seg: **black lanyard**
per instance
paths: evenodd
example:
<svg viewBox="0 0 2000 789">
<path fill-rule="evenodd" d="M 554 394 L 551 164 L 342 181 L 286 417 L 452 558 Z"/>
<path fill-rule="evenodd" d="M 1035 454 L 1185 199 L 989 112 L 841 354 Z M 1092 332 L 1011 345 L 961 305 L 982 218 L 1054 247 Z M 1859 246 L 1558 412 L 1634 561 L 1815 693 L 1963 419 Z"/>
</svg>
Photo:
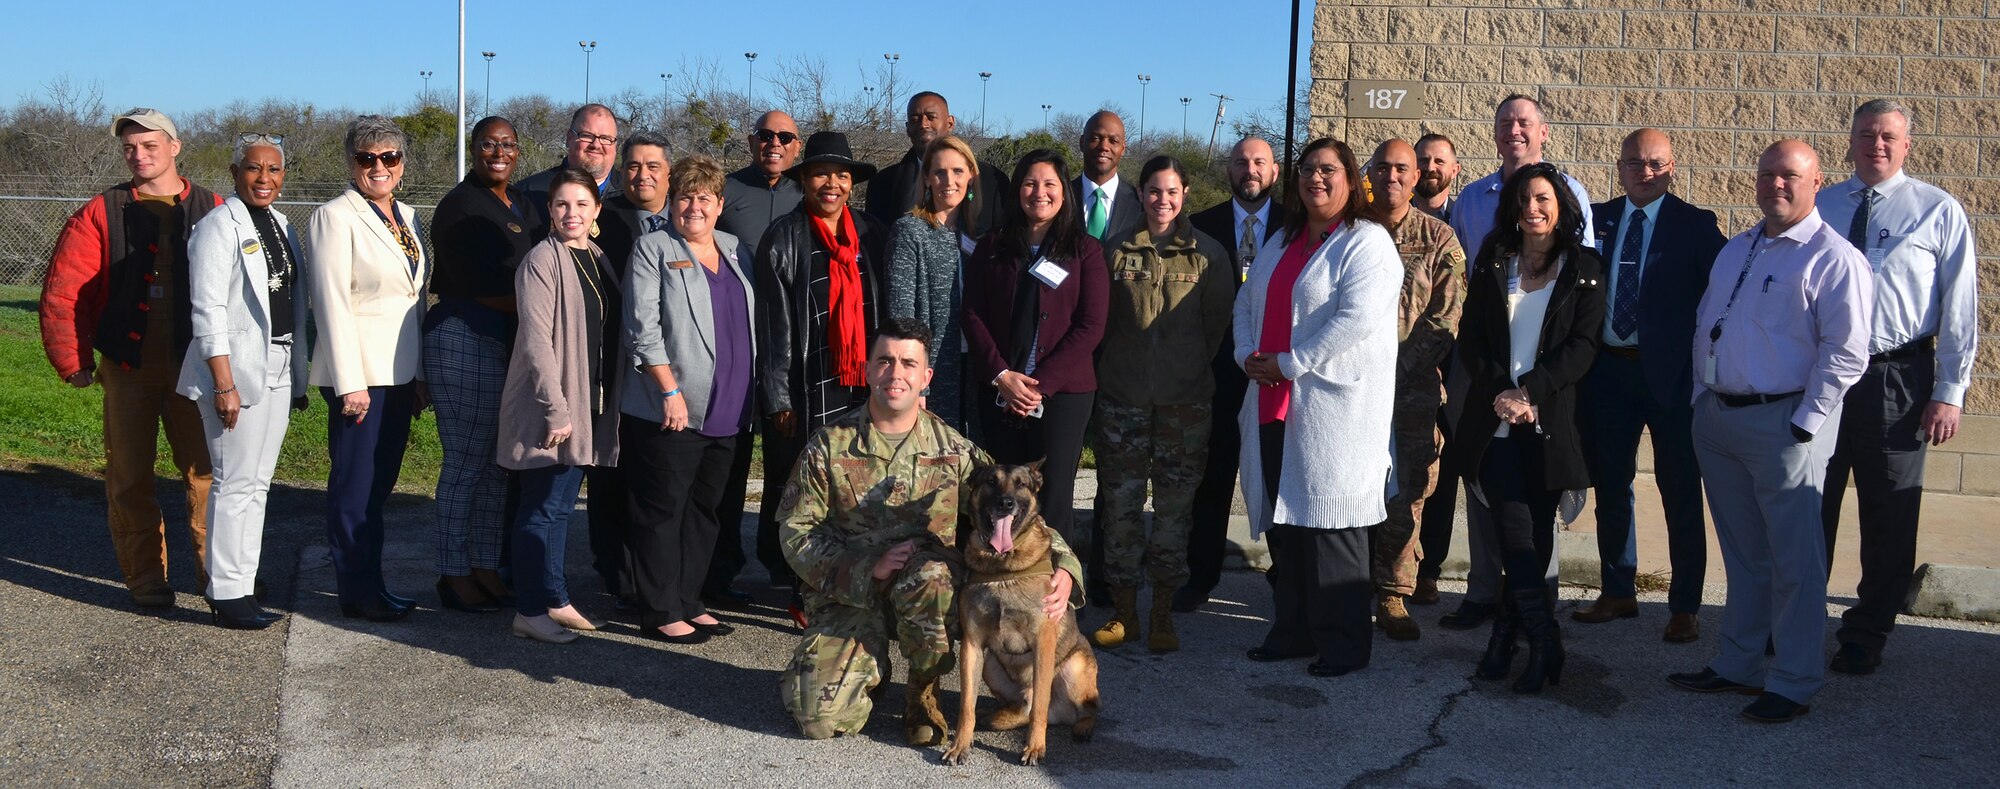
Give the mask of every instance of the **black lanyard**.
<svg viewBox="0 0 2000 789">
<path fill-rule="evenodd" d="M 1750 271 L 1756 257 L 1763 243 L 1762 234 L 1763 222 L 1752 230 L 1748 254 L 1730 295 L 1729 299 L 1709 333 L 1712 343 L 1718 342 L 1722 336 L 1724 324 Z M 1711 346 L 1711 356 L 1715 352 Z"/>
</svg>

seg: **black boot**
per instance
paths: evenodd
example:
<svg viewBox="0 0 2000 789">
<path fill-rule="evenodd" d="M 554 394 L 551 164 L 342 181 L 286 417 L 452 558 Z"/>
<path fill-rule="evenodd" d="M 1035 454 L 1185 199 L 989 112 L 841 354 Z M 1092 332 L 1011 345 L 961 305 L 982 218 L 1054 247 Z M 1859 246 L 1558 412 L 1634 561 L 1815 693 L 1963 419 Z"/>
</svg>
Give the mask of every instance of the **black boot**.
<svg viewBox="0 0 2000 789">
<path fill-rule="evenodd" d="M 1540 693 L 1545 682 L 1549 685 L 1558 685 L 1566 655 L 1562 646 L 1548 590 L 1543 584 L 1534 584 L 1531 588 L 1515 591 L 1512 596 L 1529 643 L 1529 653 L 1523 672 L 1510 687 L 1513 692 L 1524 694 Z"/>
<path fill-rule="evenodd" d="M 1478 664 L 1475 675 L 1477 679 L 1496 680 L 1504 679 L 1508 673 L 1517 650 L 1517 640 L 1520 624 L 1519 615 L 1509 595 L 1503 591 L 1499 611 L 1495 614 L 1490 638 L 1485 652 Z"/>
<path fill-rule="evenodd" d="M 213 623 L 226 628 L 233 629 L 254 630 L 266 628 L 282 618 L 262 610 L 252 596 L 225 600 L 217 600 L 211 599 L 207 601 L 211 609 Z"/>
</svg>

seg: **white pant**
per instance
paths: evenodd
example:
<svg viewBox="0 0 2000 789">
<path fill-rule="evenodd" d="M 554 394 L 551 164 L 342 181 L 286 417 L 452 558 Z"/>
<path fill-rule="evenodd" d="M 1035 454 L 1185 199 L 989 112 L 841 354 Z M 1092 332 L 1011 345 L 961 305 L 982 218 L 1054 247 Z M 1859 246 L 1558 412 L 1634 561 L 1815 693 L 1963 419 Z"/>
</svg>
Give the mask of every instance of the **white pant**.
<svg viewBox="0 0 2000 789">
<path fill-rule="evenodd" d="M 237 381 L 237 386 L 260 385 L 265 389 L 259 404 L 241 409 L 234 430 L 225 430 L 212 398 L 196 403 L 201 414 L 214 476 L 209 500 L 207 553 L 205 561 L 210 580 L 209 599 L 226 600 L 252 596 L 261 552 L 268 493 L 288 425 L 291 398 L 291 346 L 270 345 L 266 382 Z"/>
</svg>

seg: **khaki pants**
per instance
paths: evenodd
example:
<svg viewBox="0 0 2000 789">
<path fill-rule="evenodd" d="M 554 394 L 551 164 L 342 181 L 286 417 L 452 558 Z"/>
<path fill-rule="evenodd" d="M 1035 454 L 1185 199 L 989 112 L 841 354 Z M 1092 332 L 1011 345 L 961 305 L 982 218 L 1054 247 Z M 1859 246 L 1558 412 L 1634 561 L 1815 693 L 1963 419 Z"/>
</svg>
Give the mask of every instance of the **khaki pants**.
<svg viewBox="0 0 2000 789">
<path fill-rule="evenodd" d="M 148 342 L 140 369 L 124 369 L 107 359 L 101 360 L 97 373 L 104 389 L 105 481 L 113 546 L 128 589 L 136 593 L 163 590 L 168 584 L 164 519 L 155 497 L 154 475 L 159 431 L 163 423 L 174 464 L 184 482 L 190 534 L 202 587 L 206 589 L 206 573 L 201 570 L 199 557 L 205 556 L 207 506 L 212 474 L 204 427 L 198 408 L 206 407 L 173 392 L 180 368 L 170 354 Z"/>
</svg>

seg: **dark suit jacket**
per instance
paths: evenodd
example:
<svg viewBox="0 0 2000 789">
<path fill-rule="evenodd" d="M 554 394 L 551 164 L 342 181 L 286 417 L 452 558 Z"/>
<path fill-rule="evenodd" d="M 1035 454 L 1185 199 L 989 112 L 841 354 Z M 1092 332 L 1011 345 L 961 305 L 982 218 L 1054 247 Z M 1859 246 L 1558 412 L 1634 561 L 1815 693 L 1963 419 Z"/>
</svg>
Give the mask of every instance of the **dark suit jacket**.
<svg viewBox="0 0 2000 789">
<path fill-rule="evenodd" d="M 1141 224 L 1141 207 L 1138 194 L 1130 179 L 1121 176 L 1107 223 L 1103 239 L 1117 239 L 1131 235 Z M 1085 176 L 1079 176 L 1073 182 L 1071 195 L 1076 201 L 1079 229 L 1087 228 L 1090 190 L 1097 186 Z M 1223 240 L 1224 236 L 1214 236 L 1218 240 Z M 1232 233 L 1226 238 L 1234 239 Z"/>
<path fill-rule="evenodd" d="M 889 226 L 912 209 L 923 192 L 921 151 L 911 150 L 901 161 L 878 172 L 868 183 L 865 212 Z M 1004 223 L 1006 201 L 1013 193 L 1008 175 L 998 167 L 981 160 L 977 165 L 979 172 L 974 184 L 976 207 L 970 234 L 975 238 L 984 236 Z"/>
<path fill-rule="evenodd" d="M 531 175 L 515 183 L 515 187 L 523 192 L 539 214 L 539 226 L 535 228 L 535 239 L 539 240 L 547 235 L 549 219 L 547 213 L 549 197 L 549 186 L 557 172 L 568 166 L 565 159 L 549 168 Z M 608 177 L 608 181 L 599 198 L 606 200 L 622 194 L 624 185 L 622 169 L 614 168 Z"/>
<path fill-rule="evenodd" d="M 1097 388 L 1094 354 L 1103 336 L 1109 308 L 1109 280 L 1101 245 L 1085 237 L 1079 239 L 1077 259 L 1056 262 L 1070 274 L 1054 290 L 1040 284 L 1040 325 L 1036 350 L 1037 366 L 1031 377 L 1039 380 L 1042 394 L 1095 392 Z M 996 234 L 982 241 L 966 264 L 962 325 L 976 380 L 984 384 L 1008 368 L 1007 351 L 1013 332 L 1015 291 L 1025 281 L 1022 269 L 1033 261 L 1020 260 L 1005 251 Z"/>
<path fill-rule="evenodd" d="M 1215 401 L 1219 408 L 1229 408 L 1228 414 L 1219 410 L 1212 414 L 1212 419 L 1234 421 L 1237 416 L 1234 409 L 1240 406 L 1249 380 L 1233 358 L 1235 344 L 1232 325 L 1226 328 L 1225 338 L 1212 363 L 1217 388 Z M 1243 279 L 1235 274 L 1240 270 L 1238 229 L 1232 207 L 1233 200 L 1226 201 L 1191 216 L 1190 220 L 1195 229 L 1209 236 L 1226 248 L 1232 276 L 1232 293 L 1240 292 Z M 1272 219 L 1263 229 L 1263 238 L 1257 240 L 1258 246 L 1280 231 L 1279 207 L 1274 203 L 1270 212 Z"/>
<path fill-rule="evenodd" d="M 621 193 L 606 199 L 597 221 L 599 235 L 592 240 L 605 252 L 607 259 L 621 282 L 630 270 L 629 258 L 636 245 L 638 238 L 646 234 L 645 224 L 640 217 L 642 211 Z"/>
<path fill-rule="evenodd" d="M 1533 368 L 1521 376 L 1520 386 L 1539 410 L 1540 433 L 1533 424 L 1514 425 L 1512 435 L 1544 438 L 1544 475 L 1548 490 L 1570 490 L 1591 487 L 1575 416 L 1578 385 L 1595 361 L 1602 335 L 1606 305 L 1603 262 L 1587 247 L 1556 276 L 1540 334 L 1538 351 Z M 1507 305 L 1506 258 L 1478 260 L 1469 276 L 1456 358 L 1468 380 L 1468 392 L 1446 453 L 1468 478 L 1477 479 L 1479 464 L 1500 422 L 1491 405 L 1499 393 L 1516 387 L 1510 375 L 1511 343 Z"/>
<path fill-rule="evenodd" d="M 1639 350 L 1648 388 L 1659 406 L 1685 407 L 1692 390 L 1692 359 L 1696 314 L 1716 257 L 1726 240 L 1718 228 L 1717 215 L 1669 194 L 1663 196 L 1642 269 L 1638 322 Z M 1605 256 L 1606 313 L 1615 308 L 1616 293 L 1611 290 L 1611 272 L 1624 239 L 1615 238 L 1627 204 L 1623 196 L 1592 206 L 1598 248 Z"/>
</svg>

